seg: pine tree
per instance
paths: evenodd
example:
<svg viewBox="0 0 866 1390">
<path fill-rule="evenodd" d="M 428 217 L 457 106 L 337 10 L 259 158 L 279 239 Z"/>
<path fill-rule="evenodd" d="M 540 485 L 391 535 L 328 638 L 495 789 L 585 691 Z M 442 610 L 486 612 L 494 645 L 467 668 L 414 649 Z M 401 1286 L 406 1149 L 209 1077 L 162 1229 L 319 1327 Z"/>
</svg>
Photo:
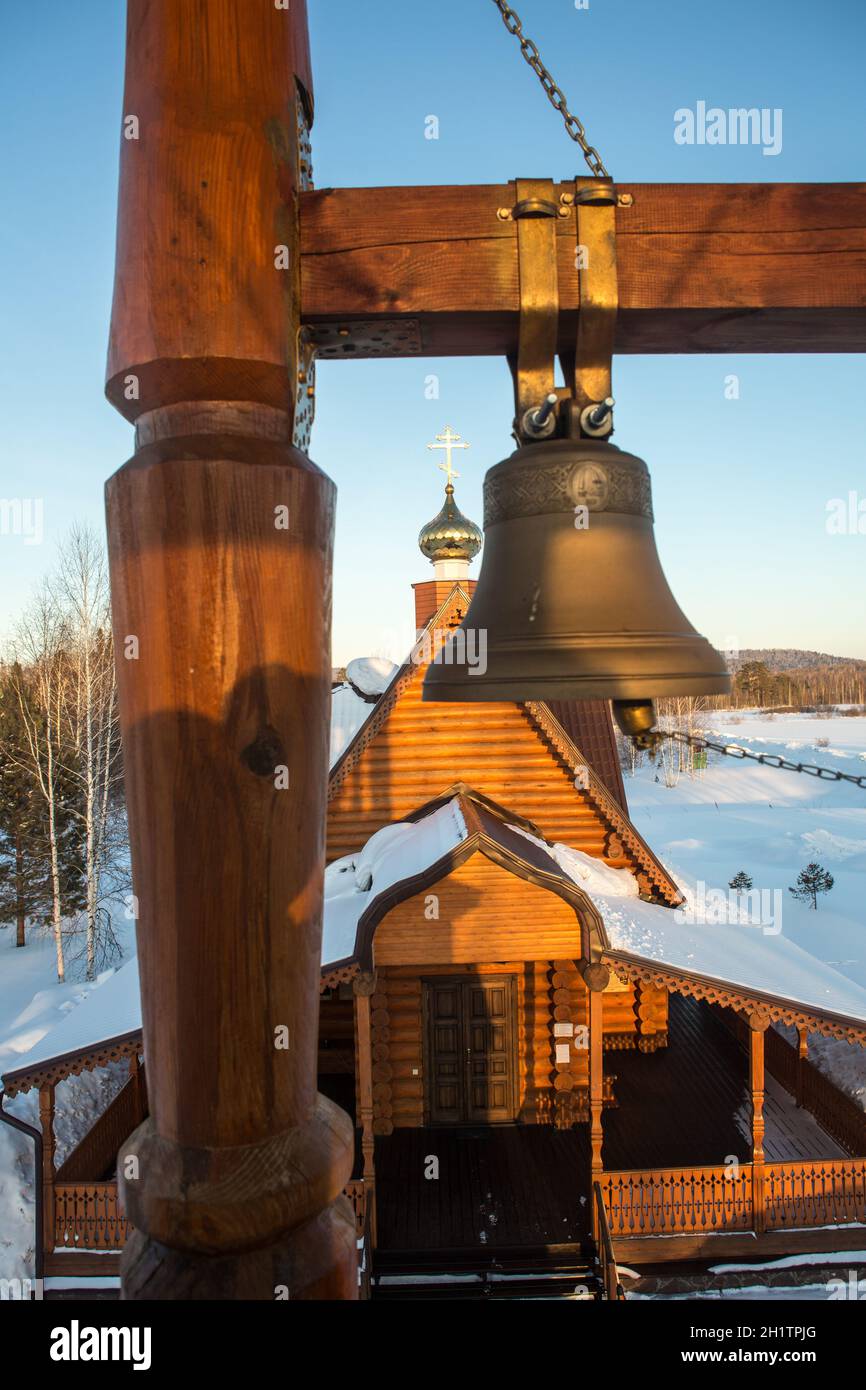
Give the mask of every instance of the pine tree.
<svg viewBox="0 0 866 1390">
<path fill-rule="evenodd" d="M 790 887 L 789 891 L 798 900 L 808 902 L 813 910 L 817 910 L 817 895 L 831 890 L 834 885 L 834 880 L 831 874 L 819 864 L 815 862 L 811 862 L 799 873 L 795 887 Z"/>
<path fill-rule="evenodd" d="M 756 661 L 745 662 L 737 673 L 735 683 L 737 692 L 751 704 L 761 706 L 775 702 L 776 692 L 778 683 L 776 678 L 768 669 L 765 663 Z"/>
<path fill-rule="evenodd" d="M 739 893 L 751 890 L 753 886 L 753 880 L 744 870 L 740 870 L 729 883 L 729 887 Z"/>
</svg>

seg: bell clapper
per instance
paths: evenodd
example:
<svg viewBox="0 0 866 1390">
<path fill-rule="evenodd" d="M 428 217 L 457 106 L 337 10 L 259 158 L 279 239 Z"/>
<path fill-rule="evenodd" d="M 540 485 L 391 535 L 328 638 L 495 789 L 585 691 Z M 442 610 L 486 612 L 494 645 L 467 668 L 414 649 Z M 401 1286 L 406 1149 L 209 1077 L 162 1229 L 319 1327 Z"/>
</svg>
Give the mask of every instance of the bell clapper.
<svg viewBox="0 0 866 1390">
<path fill-rule="evenodd" d="M 611 705 L 615 721 L 622 732 L 629 737 L 637 748 L 652 751 L 663 738 L 663 734 L 655 728 L 656 720 L 655 708 L 652 700 L 614 700 Z"/>
</svg>

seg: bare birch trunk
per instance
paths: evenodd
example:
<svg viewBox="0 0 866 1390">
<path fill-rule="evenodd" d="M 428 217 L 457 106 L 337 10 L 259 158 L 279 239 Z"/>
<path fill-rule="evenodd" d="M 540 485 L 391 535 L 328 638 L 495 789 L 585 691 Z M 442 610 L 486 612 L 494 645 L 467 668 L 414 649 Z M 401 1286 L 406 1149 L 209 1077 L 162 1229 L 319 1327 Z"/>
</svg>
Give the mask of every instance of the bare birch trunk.
<svg viewBox="0 0 866 1390">
<path fill-rule="evenodd" d="M 60 667 L 63 643 L 63 629 L 53 596 L 47 586 L 40 593 L 18 629 L 18 656 L 27 668 L 29 682 L 20 670 L 12 677 L 28 745 L 21 765 L 33 778 L 46 805 L 48 829 L 50 878 L 52 890 L 52 929 L 54 938 L 58 982 L 65 981 L 62 899 L 57 828 L 57 740 L 59 736 L 59 713 L 62 696 Z"/>
</svg>

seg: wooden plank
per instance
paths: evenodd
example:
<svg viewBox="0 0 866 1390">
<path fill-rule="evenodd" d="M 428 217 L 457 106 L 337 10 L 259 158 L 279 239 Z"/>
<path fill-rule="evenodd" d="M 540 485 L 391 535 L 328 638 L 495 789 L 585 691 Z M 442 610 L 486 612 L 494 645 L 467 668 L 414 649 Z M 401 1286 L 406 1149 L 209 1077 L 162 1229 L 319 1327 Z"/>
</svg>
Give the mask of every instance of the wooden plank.
<svg viewBox="0 0 866 1390">
<path fill-rule="evenodd" d="M 866 350 L 866 183 L 780 184 L 626 184 L 618 186 L 633 202 L 617 209 L 620 300 L 616 347 L 617 353 L 858 352 Z M 310 325 L 359 324 L 336 341 L 335 354 L 345 359 L 406 354 L 406 343 L 370 342 L 369 322 L 417 323 L 416 350 L 426 355 L 505 354 L 517 350 L 518 280 L 515 222 L 498 219 L 498 208 L 514 206 L 512 185 L 317 190 L 301 194 L 302 317 Z M 557 222 L 562 348 L 574 345 L 579 300 L 573 213 Z"/>
<path fill-rule="evenodd" d="M 672 1261 L 746 1259 L 754 1261 L 804 1253 L 816 1253 L 863 1249 L 863 1227 L 835 1226 L 829 1229 L 788 1230 L 768 1232 L 758 1236 L 748 1232 L 736 1233 L 697 1233 L 690 1235 L 643 1237 L 615 1237 L 616 1258 L 621 1265 L 640 1266 Z"/>
<path fill-rule="evenodd" d="M 121 1254 L 117 1253 L 90 1251 L 71 1251 L 60 1253 L 46 1253 L 43 1268 L 44 1277 L 49 1278 L 79 1277 L 78 1276 L 114 1278 L 120 1275 Z"/>
</svg>

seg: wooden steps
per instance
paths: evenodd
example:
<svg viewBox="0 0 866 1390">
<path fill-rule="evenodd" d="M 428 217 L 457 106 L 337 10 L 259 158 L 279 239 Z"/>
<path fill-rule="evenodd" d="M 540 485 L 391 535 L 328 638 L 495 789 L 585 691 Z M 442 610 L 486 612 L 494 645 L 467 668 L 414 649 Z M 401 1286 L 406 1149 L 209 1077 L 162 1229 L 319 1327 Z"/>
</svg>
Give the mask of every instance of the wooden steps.
<svg viewBox="0 0 866 1390">
<path fill-rule="evenodd" d="M 595 1261 L 587 1256 L 582 1245 L 503 1250 L 492 1256 L 466 1251 L 417 1252 L 413 1251 L 375 1253 L 371 1297 L 379 1301 L 483 1301 L 511 1299 L 568 1299 L 578 1301 L 595 1301 L 601 1299 L 601 1286 Z"/>
</svg>

